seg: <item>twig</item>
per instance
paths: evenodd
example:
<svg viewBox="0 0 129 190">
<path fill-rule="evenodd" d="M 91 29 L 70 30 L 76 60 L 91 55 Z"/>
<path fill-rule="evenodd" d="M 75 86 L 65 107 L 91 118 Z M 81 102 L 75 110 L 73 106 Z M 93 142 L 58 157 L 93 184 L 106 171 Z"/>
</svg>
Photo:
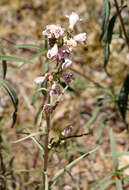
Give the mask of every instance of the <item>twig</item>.
<svg viewBox="0 0 129 190">
<path fill-rule="evenodd" d="M 16 42 L 15 44 L 14 42 L 3 37 L 0 37 L 0 39 L 5 41 L 11 44 L 16 46 Z"/>
<path fill-rule="evenodd" d="M 7 42 L 8 43 L 13 44 L 11 45 L 16 46 L 18 45 L 14 42 L 3 37 L 0 37 L 0 39 Z M 26 51 L 28 51 L 32 53 L 35 53 L 35 51 L 30 49 L 26 49 Z M 20 47 L 20 49 L 25 49 L 21 47 Z"/>
<path fill-rule="evenodd" d="M 91 133 L 85 133 L 78 135 L 74 135 L 70 136 L 62 137 L 56 142 L 52 143 L 51 148 L 52 149 L 54 147 L 58 146 L 61 142 L 62 141 L 73 138 L 77 138 L 88 135 Z"/>
<path fill-rule="evenodd" d="M 72 138 L 76 138 L 88 135 L 91 133 L 83 133 L 85 134 L 75 135 L 64 137 L 62 137 L 61 140 L 66 140 Z"/>
<path fill-rule="evenodd" d="M 100 88 L 105 88 L 103 86 L 89 78 L 89 77 L 79 71 L 78 71 L 73 68 L 69 69 L 76 73 L 80 75 L 84 78 L 91 82 L 96 86 Z"/>
<path fill-rule="evenodd" d="M 121 14 L 121 12 L 120 12 L 117 0 L 114 0 L 115 6 L 119 17 L 119 21 L 120 20 L 123 31 L 125 38 L 128 48 L 129 50 L 129 39 L 126 32 L 125 27 Z"/>
</svg>

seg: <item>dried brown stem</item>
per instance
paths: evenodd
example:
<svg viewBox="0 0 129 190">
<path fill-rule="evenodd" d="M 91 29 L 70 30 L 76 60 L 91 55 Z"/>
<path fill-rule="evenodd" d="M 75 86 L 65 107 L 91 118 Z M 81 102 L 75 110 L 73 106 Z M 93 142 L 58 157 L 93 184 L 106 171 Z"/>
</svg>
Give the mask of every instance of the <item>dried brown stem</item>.
<svg viewBox="0 0 129 190">
<path fill-rule="evenodd" d="M 56 142 L 54 142 L 51 146 L 51 148 L 56 147 L 61 143 L 61 141 L 67 140 L 73 138 L 77 138 L 89 135 L 91 133 L 85 133 L 78 135 L 74 135 L 70 136 L 62 137 Z"/>
<path fill-rule="evenodd" d="M 69 69 L 76 73 L 80 75 L 87 80 L 91 82 L 96 86 L 100 88 L 105 88 L 103 86 L 98 83 L 94 81 L 90 78 L 84 74 L 79 71 L 78 71 L 73 68 Z"/>
<path fill-rule="evenodd" d="M 122 16 L 121 15 L 121 11 L 120 13 L 119 6 L 117 0 L 114 0 L 115 6 L 119 17 L 119 21 L 120 20 L 123 31 L 124 35 L 128 48 L 129 50 L 129 39 L 126 32 L 125 27 Z"/>
<path fill-rule="evenodd" d="M 44 155 L 44 162 L 43 177 L 43 190 L 45 190 L 45 175 L 47 171 L 48 159 L 49 148 L 48 147 L 49 134 L 50 124 L 50 114 L 46 113 L 46 122 L 47 126 L 46 127 L 46 131 L 47 135 L 45 137 L 45 146 L 44 150 L 45 148 Z"/>
</svg>

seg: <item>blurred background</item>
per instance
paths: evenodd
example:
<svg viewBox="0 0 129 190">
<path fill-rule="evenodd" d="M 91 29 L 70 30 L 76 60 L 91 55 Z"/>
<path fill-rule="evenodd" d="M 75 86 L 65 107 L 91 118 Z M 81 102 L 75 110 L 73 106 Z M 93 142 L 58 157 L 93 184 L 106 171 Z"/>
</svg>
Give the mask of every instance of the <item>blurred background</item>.
<svg viewBox="0 0 129 190">
<path fill-rule="evenodd" d="M 127 47 L 123 47 L 124 41 L 122 38 L 113 38 L 111 46 L 111 54 L 108 66 L 108 71 L 112 77 L 107 76 L 104 70 L 103 44 L 100 40 L 102 20 L 103 0 L 61 0 L 0 0 L 0 43 L 4 48 L 6 54 L 24 58 L 28 58 L 37 53 L 35 49 L 29 49 L 19 48 L 15 45 L 24 44 L 34 44 L 44 47 L 42 32 L 46 25 L 55 24 L 60 24 L 63 28 L 68 27 L 68 20 L 64 15 L 69 15 L 72 11 L 77 12 L 83 21 L 77 23 L 75 29 L 75 33 L 87 32 L 87 44 L 78 46 L 73 53 L 73 64 L 72 68 L 75 74 L 76 79 L 71 86 L 71 90 L 66 93 L 56 111 L 52 121 L 52 130 L 50 138 L 57 143 L 59 135 L 65 128 L 69 124 L 73 126 L 72 134 L 81 134 L 85 132 L 90 132 L 90 135 L 79 138 L 72 138 L 50 153 L 48 176 L 52 176 L 57 169 L 61 168 L 85 152 L 94 148 L 97 142 L 100 146 L 99 150 L 93 155 L 81 161 L 70 170 L 70 173 L 65 173 L 52 189 L 73 190 L 85 190 L 90 189 L 90 185 L 97 180 L 100 180 L 113 170 L 112 161 L 111 157 L 104 157 L 104 154 L 110 153 L 109 130 L 112 127 L 116 138 L 117 151 L 128 151 L 128 146 L 129 140 L 127 131 L 113 100 L 103 103 L 100 108 L 100 100 L 108 96 L 105 91 L 100 89 L 106 88 L 116 95 L 119 93 L 129 69 L 129 55 Z M 36 114 L 42 101 L 41 96 L 32 106 L 32 99 L 36 86 L 33 79 L 42 74 L 43 68 L 44 56 L 33 59 L 34 64 L 26 64 L 20 68 L 21 63 L 17 62 L 7 62 L 8 66 L 7 79 L 18 95 L 19 101 L 17 123 L 13 129 L 10 128 L 11 119 L 13 108 L 10 99 L 5 90 L 0 90 L 0 113 L 1 151 L 6 169 L 14 174 L 6 176 L 6 189 L 30 190 L 37 189 L 42 177 L 41 164 L 42 160 L 38 148 L 31 138 L 13 145 L 12 142 L 26 136 L 18 131 L 24 132 L 24 128 L 29 128 L 30 132 L 35 132 L 39 126 L 33 127 Z M 124 156 L 119 158 L 119 167 L 129 164 L 129 156 Z M 127 29 L 129 29 L 129 8 L 121 13 L 127 25 Z M 100 138 L 98 142 L 97 132 L 101 123 L 105 124 Z M 117 33 L 120 24 L 118 20 L 114 29 Z M 107 189 L 115 189 L 114 184 Z M 115 11 L 115 8 L 112 8 L 112 15 Z M 124 173 L 129 174 L 128 168 Z M 128 183 L 124 188 L 129 189 Z M 87 125 L 91 117 L 93 120 Z M 113 6 L 113 1 L 110 2 Z"/>
</svg>

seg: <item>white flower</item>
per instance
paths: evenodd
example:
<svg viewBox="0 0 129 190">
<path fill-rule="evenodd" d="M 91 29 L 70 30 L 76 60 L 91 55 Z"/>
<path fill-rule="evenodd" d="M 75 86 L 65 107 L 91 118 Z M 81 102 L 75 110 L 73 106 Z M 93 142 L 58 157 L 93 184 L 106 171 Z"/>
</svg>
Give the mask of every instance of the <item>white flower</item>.
<svg viewBox="0 0 129 190">
<path fill-rule="evenodd" d="M 58 53 L 58 47 L 56 43 L 50 50 L 48 50 L 47 56 L 50 60 L 51 59 L 57 55 Z"/>
<path fill-rule="evenodd" d="M 72 51 L 72 47 L 73 48 L 77 46 L 77 42 L 72 38 L 68 39 L 65 37 L 63 39 L 65 44 L 69 47 L 70 51 Z"/>
<path fill-rule="evenodd" d="M 41 84 L 45 79 L 45 77 L 41 76 L 42 77 L 38 77 L 34 79 L 34 82 L 38 84 Z"/>
<path fill-rule="evenodd" d="M 66 17 L 69 18 L 69 28 L 72 29 L 74 28 L 74 26 L 77 22 L 78 21 L 80 20 L 78 14 L 74 12 L 73 12 L 68 16 L 67 14 Z"/>
<path fill-rule="evenodd" d="M 62 65 L 62 69 L 64 70 L 70 67 L 72 63 L 72 61 L 71 60 L 66 58 L 64 63 Z"/>
<path fill-rule="evenodd" d="M 41 33 L 43 33 L 44 36 L 45 34 L 48 38 L 52 38 L 53 34 L 55 37 L 56 38 L 58 38 L 63 35 L 64 31 L 64 29 L 59 25 L 47 25 L 45 30 Z"/>
<path fill-rule="evenodd" d="M 74 35 L 74 40 L 78 42 L 82 42 L 86 40 L 87 36 L 86 38 L 86 33 L 81 33 L 79 34 L 75 36 Z"/>
</svg>

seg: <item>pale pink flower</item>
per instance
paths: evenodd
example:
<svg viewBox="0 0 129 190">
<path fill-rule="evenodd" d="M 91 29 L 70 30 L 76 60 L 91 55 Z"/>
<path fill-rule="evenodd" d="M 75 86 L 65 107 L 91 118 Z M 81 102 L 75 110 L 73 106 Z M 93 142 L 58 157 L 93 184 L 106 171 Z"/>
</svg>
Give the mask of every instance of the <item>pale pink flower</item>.
<svg viewBox="0 0 129 190">
<path fill-rule="evenodd" d="M 71 80 L 75 80 L 75 79 L 73 75 L 73 73 L 69 72 L 71 73 L 63 73 L 62 76 L 63 80 L 64 79 L 66 84 L 68 85 L 73 81 Z"/>
<path fill-rule="evenodd" d="M 78 42 L 84 42 L 85 41 L 87 37 L 86 38 L 86 33 L 81 33 L 79 34 L 74 36 L 74 40 Z"/>
<path fill-rule="evenodd" d="M 70 59 L 66 58 L 64 63 L 62 65 L 62 69 L 65 70 L 71 66 L 72 62 Z"/>
<path fill-rule="evenodd" d="M 72 38 L 68 39 L 65 37 L 63 39 L 65 44 L 69 47 L 70 51 L 72 51 L 72 47 L 73 48 L 77 46 L 77 42 Z"/>
<path fill-rule="evenodd" d="M 55 38 L 58 38 L 64 34 L 64 29 L 62 29 L 60 25 L 55 25 L 57 26 L 54 32 Z"/>
<path fill-rule="evenodd" d="M 66 135 L 70 134 L 73 130 L 73 126 L 71 125 L 70 125 L 66 126 L 66 127 L 62 133 L 62 135 Z"/>
<path fill-rule="evenodd" d="M 70 51 L 69 47 L 65 44 L 59 49 L 58 53 L 58 57 L 59 61 L 60 59 L 69 58 L 70 56 Z"/>
<path fill-rule="evenodd" d="M 50 96 L 51 95 L 55 94 L 60 95 L 61 93 L 60 87 L 55 83 L 54 83 L 51 88 L 50 92 Z"/>
<path fill-rule="evenodd" d="M 43 35 L 45 35 L 49 38 L 52 38 L 54 34 L 55 39 L 56 38 L 58 38 L 63 35 L 64 31 L 64 29 L 59 25 L 47 25 L 45 30 L 43 31 Z"/>
<path fill-rule="evenodd" d="M 77 22 L 78 21 L 80 20 L 78 14 L 74 12 L 73 12 L 68 16 L 67 14 L 66 17 L 69 18 L 69 28 L 73 30 L 74 26 Z"/>
<path fill-rule="evenodd" d="M 56 43 L 50 50 L 49 49 L 47 55 L 48 59 L 52 59 L 52 58 L 57 56 L 58 52 L 58 47 Z"/>
<path fill-rule="evenodd" d="M 38 77 L 34 79 L 34 82 L 38 84 L 41 84 L 45 79 L 45 77 L 41 76 L 42 77 Z"/>
</svg>

